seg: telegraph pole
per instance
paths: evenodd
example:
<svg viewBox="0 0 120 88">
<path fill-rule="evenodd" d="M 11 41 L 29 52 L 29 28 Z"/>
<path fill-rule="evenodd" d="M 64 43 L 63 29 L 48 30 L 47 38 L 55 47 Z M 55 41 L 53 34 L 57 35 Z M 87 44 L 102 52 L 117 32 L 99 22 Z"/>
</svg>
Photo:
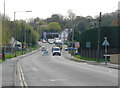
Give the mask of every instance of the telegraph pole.
<svg viewBox="0 0 120 88">
<path fill-rule="evenodd" d="M 16 37 L 17 39 L 16 32 L 16 24 L 15 20 L 16 12 L 14 12 L 14 16 L 15 28 L 15 58 L 17 56 L 16 53 L 16 46 L 17 42 Z"/>
<path fill-rule="evenodd" d="M 3 24 L 3 30 L 4 32 L 4 28 L 5 26 L 4 27 L 5 23 L 5 0 L 4 1 L 4 11 Z M 4 46 L 4 49 L 2 49 L 2 59 L 5 60 L 5 44 L 3 42 Z"/>
<path fill-rule="evenodd" d="M 38 48 L 38 35 L 39 25 L 37 25 L 37 50 Z"/>
<path fill-rule="evenodd" d="M 100 55 L 99 56 L 100 52 L 100 36 L 101 24 L 101 13 L 103 12 L 100 12 L 99 22 L 98 35 L 98 41 L 97 54 L 97 59 L 99 59 Z"/>
<path fill-rule="evenodd" d="M 73 53 L 73 44 L 74 40 L 73 42 L 74 38 L 74 28 L 73 26 L 72 33 L 72 55 Z"/>
</svg>

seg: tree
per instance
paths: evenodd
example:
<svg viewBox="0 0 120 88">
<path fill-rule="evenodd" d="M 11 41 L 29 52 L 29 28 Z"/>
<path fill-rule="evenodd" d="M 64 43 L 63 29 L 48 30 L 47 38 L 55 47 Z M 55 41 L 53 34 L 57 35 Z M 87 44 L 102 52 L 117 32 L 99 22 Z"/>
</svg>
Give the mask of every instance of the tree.
<svg viewBox="0 0 120 88">
<path fill-rule="evenodd" d="M 61 31 L 61 28 L 58 22 L 52 22 L 48 24 L 48 28 L 50 32 L 51 29 L 51 31 L 55 31 L 56 32 Z"/>
</svg>

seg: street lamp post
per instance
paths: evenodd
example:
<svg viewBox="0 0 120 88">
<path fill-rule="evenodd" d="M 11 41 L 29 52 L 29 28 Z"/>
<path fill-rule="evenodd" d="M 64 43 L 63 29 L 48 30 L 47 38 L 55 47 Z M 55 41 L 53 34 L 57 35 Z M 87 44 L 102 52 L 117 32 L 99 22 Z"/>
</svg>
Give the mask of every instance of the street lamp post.
<svg viewBox="0 0 120 88">
<path fill-rule="evenodd" d="M 37 49 L 38 47 L 38 36 L 39 24 L 37 26 Z"/>
<path fill-rule="evenodd" d="M 29 11 L 16 11 L 14 12 L 14 16 L 15 28 L 15 58 L 17 56 L 16 53 L 16 47 L 17 39 L 16 41 L 17 37 L 16 32 L 17 32 L 16 28 L 16 24 L 15 20 L 16 22 L 15 16 L 16 18 L 16 13 L 19 12 L 33 12 L 31 10 Z"/>
<path fill-rule="evenodd" d="M 97 61 L 100 57 L 100 54 L 99 56 L 100 52 L 100 36 L 101 24 L 101 16 L 102 12 L 100 12 L 99 22 L 98 35 L 98 40 L 97 44 L 98 42 L 97 53 Z"/>
</svg>

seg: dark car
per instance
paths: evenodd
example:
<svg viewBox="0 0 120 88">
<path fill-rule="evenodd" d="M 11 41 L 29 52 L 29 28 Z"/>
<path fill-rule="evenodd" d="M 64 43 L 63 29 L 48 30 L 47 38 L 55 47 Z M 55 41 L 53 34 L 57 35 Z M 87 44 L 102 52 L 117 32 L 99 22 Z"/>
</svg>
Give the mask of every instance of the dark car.
<svg viewBox="0 0 120 88">
<path fill-rule="evenodd" d="M 63 50 L 68 51 L 76 51 L 76 49 L 71 47 L 70 48 L 66 48 Z"/>
<path fill-rule="evenodd" d="M 46 49 L 44 45 L 41 49 L 41 51 L 45 51 Z"/>
</svg>

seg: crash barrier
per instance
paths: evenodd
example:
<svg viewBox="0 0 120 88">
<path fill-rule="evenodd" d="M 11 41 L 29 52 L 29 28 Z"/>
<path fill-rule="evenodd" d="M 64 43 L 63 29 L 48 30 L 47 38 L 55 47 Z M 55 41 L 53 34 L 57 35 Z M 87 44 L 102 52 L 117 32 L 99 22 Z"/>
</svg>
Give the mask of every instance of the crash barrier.
<svg viewBox="0 0 120 88">
<path fill-rule="evenodd" d="M 120 54 L 111 54 L 110 57 L 110 62 L 113 64 L 120 64 Z"/>
</svg>

